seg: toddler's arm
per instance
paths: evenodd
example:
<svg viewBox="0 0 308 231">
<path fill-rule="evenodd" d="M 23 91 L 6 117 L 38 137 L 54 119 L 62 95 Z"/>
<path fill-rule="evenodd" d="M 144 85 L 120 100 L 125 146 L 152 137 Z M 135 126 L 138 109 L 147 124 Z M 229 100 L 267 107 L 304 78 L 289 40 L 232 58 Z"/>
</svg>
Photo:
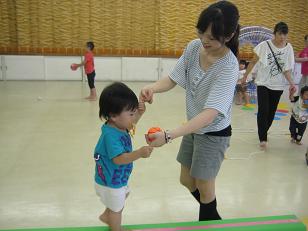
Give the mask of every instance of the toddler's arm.
<svg viewBox="0 0 308 231">
<path fill-rule="evenodd" d="M 137 111 L 135 115 L 134 122 L 134 124 L 138 124 L 137 123 L 146 110 L 146 107 L 144 102 L 143 101 L 139 101 L 139 105 Z"/>
<path fill-rule="evenodd" d="M 153 147 L 148 146 L 144 146 L 130 153 L 124 153 L 114 158 L 113 157 L 113 162 L 118 165 L 127 164 L 128 164 L 140 158 L 146 158 L 150 157 L 151 154 L 153 150 Z"/>
</svg>

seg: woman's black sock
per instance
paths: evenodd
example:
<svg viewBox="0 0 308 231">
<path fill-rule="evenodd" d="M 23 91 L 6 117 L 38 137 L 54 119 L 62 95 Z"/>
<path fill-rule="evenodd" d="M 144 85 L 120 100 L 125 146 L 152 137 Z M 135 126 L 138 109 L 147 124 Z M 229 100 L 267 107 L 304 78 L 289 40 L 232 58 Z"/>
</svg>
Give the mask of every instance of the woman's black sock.
<svg viewBox="0 0 308 231">
<path fill-rule="evenodd" d="M 217 205 L 216 198 L 211 202 L 206 204 L 201 202 L 200 201 L 199 217 L 199 221 L 216 220 L 220 220 L 222 219 L 218 213 L 217 210 Z"/>
<path fill-rule="evenodd" d="M 194 190 L 196 191 L 191 192 L 191 193 L 193 196 L 198 202 L 199 204 L 200 202 L 200 193 L 198 189 Z"/>
</svg>

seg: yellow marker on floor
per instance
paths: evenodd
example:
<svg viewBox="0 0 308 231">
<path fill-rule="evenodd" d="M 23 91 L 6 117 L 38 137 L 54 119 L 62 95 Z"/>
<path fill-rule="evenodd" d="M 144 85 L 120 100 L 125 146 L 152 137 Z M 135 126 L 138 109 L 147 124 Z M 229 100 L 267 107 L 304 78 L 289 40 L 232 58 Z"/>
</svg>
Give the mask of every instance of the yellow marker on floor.
<svg viewBox="0 0 308 231">
<path fill-rule="evenodd" d="M 283 102 L 278 104 L 278 109 L 289 109 L 289 105 L 287 103 Z"/>
</svg>

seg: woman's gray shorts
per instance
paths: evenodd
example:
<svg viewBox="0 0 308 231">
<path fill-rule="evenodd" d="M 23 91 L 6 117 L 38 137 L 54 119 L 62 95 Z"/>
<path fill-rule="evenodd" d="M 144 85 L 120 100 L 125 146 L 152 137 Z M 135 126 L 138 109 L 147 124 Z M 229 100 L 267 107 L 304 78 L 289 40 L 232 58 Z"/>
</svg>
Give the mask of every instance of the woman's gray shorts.
<svg viewBox="0 0 308 231">
<path fill-rule="evenodd" d="M 224 160 L 224 154 L 226 150 L 229 146 L 230 140 L 230 136 L 227 137 L 223 136 L 215 136 L 204 134 L 190 134 L 183 137 L 177 159 L 181 164 L 190 169 L 190 175 L 195 178 L 200 179 L 207 180 L 212 179 L 216 177 L 218 173 L 223 160 Z"/>
</svg>

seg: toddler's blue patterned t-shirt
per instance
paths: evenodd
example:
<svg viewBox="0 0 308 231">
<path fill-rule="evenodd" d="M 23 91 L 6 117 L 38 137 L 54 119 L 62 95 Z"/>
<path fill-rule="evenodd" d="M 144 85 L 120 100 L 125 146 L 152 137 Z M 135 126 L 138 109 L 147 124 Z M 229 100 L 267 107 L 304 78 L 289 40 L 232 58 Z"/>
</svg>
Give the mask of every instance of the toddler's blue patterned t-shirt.
<svg viewBox="0 0 308 231">
<path fill-rule="evenodd" d="M 113 188 L 119 188 L 123 186 L 126 186 L 133 167 L 133 163 L 126 164 L 120 165 L 115 164 L 112 159 L 124 153 L 128 153 L 132 152 L 132 148 L 131 139 L 130 135 L 126 132 L 120 130 L 110 126 L 106 124 L 101 127 L 102 133 L 97 144 L 95 149 L 94 158 L 96 162 L 95 171 L 95 179 L 96 183 L 102 185 Z"/>
</svg>

